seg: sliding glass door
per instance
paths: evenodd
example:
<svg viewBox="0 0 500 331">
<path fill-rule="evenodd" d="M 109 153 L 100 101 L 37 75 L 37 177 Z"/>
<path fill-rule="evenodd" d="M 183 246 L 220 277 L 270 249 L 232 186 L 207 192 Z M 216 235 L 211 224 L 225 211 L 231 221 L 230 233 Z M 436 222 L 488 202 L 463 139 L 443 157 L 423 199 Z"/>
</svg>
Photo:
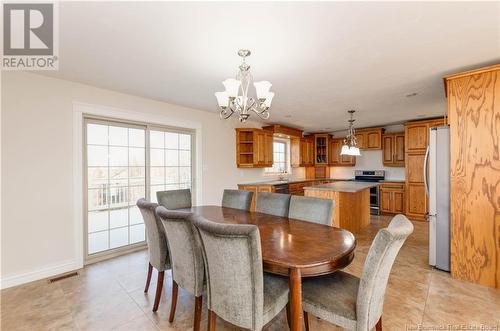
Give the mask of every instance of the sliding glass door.
<svg viewBox="0 0 500 331">
<path fill-rule="evenodd" d="M 147 124 L 133 123 L 121 123 L 116 121 L 86 118 L 85 123 L 85 191 L 86 203 L 86 253 L 87 259 L 121 250 L 127 250 L 144 244 L 146 240 L 144 222 L 135 202 L 142 197 L 156 202 L 156 191 L 192 187 L 193 132 L 165 128 L 151 127 Z"/>
</svg>

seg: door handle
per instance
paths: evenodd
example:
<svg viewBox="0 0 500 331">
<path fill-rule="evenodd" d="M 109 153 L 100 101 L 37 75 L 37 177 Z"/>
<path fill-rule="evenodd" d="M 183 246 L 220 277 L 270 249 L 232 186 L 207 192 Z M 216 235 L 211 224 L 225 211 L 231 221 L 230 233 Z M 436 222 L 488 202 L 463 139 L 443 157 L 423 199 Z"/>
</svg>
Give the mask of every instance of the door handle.
<svg viewBox="0 0 500 331">
<path fill-rule="evenodd" d="M 428 166 L 427 168 L 429 154 L 430 152 L 429 146 L 428 145 L 425 154 L 423 168 L 424 176 L 424 186 L 427 196 L 429 196 L 429 192 L 428 177 Z"/>
</svg>

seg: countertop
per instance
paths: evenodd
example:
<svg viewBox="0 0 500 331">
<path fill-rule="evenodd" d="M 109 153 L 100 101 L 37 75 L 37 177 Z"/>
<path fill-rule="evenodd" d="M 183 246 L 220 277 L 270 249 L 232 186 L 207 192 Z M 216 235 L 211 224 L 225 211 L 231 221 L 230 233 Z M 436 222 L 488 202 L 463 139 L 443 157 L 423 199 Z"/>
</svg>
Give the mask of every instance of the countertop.
<svg viewBox="0 0 500 331">
<path fill-rule="evenodd" d="M 405 180 L 403 179 L 384 179 L 386 180 L 381 180 L 380 183 L 405 183 Z"/>
<path fill-rule="evenodd" d="M 309 190 L 332 191 L 350 193 L 354 193 L 366 189 L 380 185 L 376 182 L 365 182 L 343 181 L 339 181 L 337 182 L 313 186 L 304 187 L 305 190 Z"/>
<path fill-rule="evenodd" d="M 241 183 L 237 185 L 251 185 L 260 186 L 258 185 L 267 186 L 271 186 L 278 185 L 295 183 L 308 182 L 323 181 L 327 180 L 348 181 L 353 180 L 353 177 L 352 179 L 338 178 L 325 178 L 321 179 L 300 179 L 278 180 L 274 180 L 255 182 L 245 183 Z"/>
</svg>

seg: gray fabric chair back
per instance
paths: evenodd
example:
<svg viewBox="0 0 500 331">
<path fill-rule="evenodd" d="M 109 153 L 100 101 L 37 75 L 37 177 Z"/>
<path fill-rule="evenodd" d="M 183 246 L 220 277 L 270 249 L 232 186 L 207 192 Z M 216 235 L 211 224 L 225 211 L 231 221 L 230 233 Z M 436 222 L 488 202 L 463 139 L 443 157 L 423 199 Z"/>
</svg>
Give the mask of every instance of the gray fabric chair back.
<svg viewBox="0 0 500 331">
<path fill-rule="evenodd" d="M 253 192 L 249 191 L 241 190 L 235 190 L 225 189 L 223 193 L 222 203 L 222 207 L 234 208 L 249 211 L 253 195 Z"/>
<path fill-rule="evenodd" d="M 325 199 L 309 197 L 297 196 L 293 195 L 290 200 L 290 204 L 289 213 L 288 217 L 291 218 L 306 221 L 327 225 L 331 225 L 333 211 L 334 205 L 334 201 L 329 199 Z"/>
<path fill-rule="evenodd" d="M 196 297 L 202 295 L 204 282 L 204 269 L 203 254 L 199 235 L 191 220 L 192 214 L 188 212 L 175 211 L 169 210 L 160 205 L 155 211 L 161 220 L 165 229 L 169 248 L 173 279 L 178 285 L 192 294 Z"/>
<path fill-rule="evenodd" d="M 259 331 L 263 325 L 263 271 L 260 238 L 259 229 L 254 225 L 246 225 L 224 224 L 215 223 L 198 216 L 194 216 L 194 224 L 198 229 L 201 236 L 205 259 L 205 265 L 208 276 L 207 292 L 208 296 L 208 308 L 225 320 L 240 327 Z"/>
<path fill-rule="evenodd" d="M 191 192 L 190 189 L 178 189 L 180 190 L 158 191 L 157 194 L 157 199 L 158 203 L 168 209 L 172 210 L 186 208 L 191 208 L 192 204 Z"/>
<path fill-rule="evenodd" d="M 384 298 L 386 287 L 392 266 L 399 251 L 406 239 L 413 231 L 413 225 L 405 216 L 400 214 L 394 217 L 387 228 L 379 230 L 373 241 L 366 259 L 359 286 L 356 309 L 357 323 L 357 330 L 369 330 L 374 327 L 382 314 Z"/>
<path fill-rule="evenodd" d="M 272 215 L 284 217 L 288 217 L 289 206 L 290 202 L 290 194 L 271 193 L 263 192 L 258 192 L 256 196 L 256 211 L 259 212 Z"/>
<path fill-rule="evenodd" d="M 167 241 L 164 228 L 160 220 L 156 215 L 155 210 L 158 204 L 149 202 L 142 198 L 137 201 L 137 205 L 143 217 L 147 235 L 147 242 L 149 254 L 149 261 L 151 265 L 159 271 L 163 271 L 167 269 L 169 264 L 168 247 Z"/>
</svg>

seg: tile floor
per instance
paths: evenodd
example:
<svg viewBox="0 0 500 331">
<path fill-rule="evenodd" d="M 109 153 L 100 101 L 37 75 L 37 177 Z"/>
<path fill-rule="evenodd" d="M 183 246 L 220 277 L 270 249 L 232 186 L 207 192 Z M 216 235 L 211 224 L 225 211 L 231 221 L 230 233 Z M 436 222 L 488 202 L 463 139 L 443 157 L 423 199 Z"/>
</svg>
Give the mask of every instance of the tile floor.
<svg viewBox="0 0 500 331">
<path fill-rule="evenodd" d="M 147 257 L 146 250 L 91 265 L 79 271 L 80 275 L 51 284 L 44 280 L 1 291 L 1 330 L 128 330 L 132 331 L 147 330 L 191 330 L 194 298 L 181 290 L 174 323 L 167 322 L 170 304 L 171 282 L 170 273 L 165 278 L 165 286 L 159 311 L 151 313 L 155 290 L 155 274 L 148 294 L 143 293 L 146 275 Z M 390 277 L 384 305 L 384 330 L 415 330 L 419 323 L 428 330 L 466 330 L 455 328 L 464 324 L 479 327 L 483 324 L 495 330 L 500 330 L 500 291 L 452 279 L 447 273 L 434 270 L 427 265 L 427 223 L 415 222 L 415 231 L 402 248 L 397 258 Z M 371 242 L 378 229 L 388 224 L 390 217 L 373 217 L 371 226 L 357 236 L 358 244 L 354 261 L 346 270 L 359 276 Z M 270 330 L 288 330 L 285 313 L 283 312 L 264 328 Z M 341 330 L 324 321 L 313 318 L 312 331 Z M 218 319 L 217 330 L 237 330 L 239 329 Z M 206 305 L 203 306 L 202 330 L 206 330 Z"/>
</svg>

